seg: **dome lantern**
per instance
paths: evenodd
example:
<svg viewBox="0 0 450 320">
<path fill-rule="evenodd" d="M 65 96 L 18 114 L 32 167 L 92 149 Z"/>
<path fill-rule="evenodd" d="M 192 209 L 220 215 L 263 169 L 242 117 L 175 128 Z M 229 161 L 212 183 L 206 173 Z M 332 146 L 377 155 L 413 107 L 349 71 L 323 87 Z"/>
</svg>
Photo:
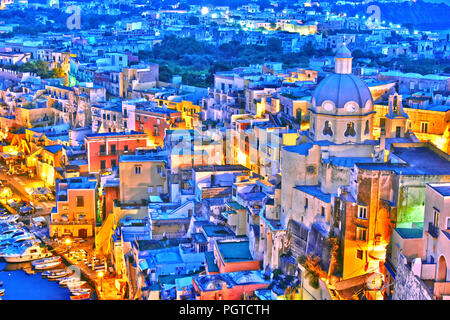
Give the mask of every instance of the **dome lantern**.
<svg viewBox="0 0 450 320">
<path fill-rule="evenodd" d="M 335 73 L 340 74 L 351 74 L 352 72 L 352 60 L 353 58 L 351 52 L 347 47 L 345 43 L 343 43 L 343 44 L 336 53 L 335 60 Z"/>
</svg>

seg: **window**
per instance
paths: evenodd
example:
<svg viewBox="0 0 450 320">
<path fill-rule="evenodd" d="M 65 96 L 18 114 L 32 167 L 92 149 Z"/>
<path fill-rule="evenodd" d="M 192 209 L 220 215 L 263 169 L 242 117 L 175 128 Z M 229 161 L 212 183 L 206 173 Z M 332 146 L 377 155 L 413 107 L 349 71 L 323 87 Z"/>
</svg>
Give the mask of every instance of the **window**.
<svg viewBox="0 0 450 320">
<path fill-rule="evenodd" d="M 367 219 L 367 208 L 368 207 L 360 206 L 358 208 L 358 218 L 361 219 Z"/>
<path fill-rule="evenodd" d="M 323 134 L 324 135 L 326 135 L 333 136 L 333 132 L 331 128 L 330 122 L 329 121 L 325 121 L 324 125 Z"/>
<path fill-rule="evenodd" d="M 163 186 L 157 186 L 157 193 L 161 194 L 162 192 L 163 194 Z"/>
<path fill-rule="evenodd" d="M 77 207 L 84 207 L 84 197 L 82 196 L 77 196 Z"/>
<path fill-rule="evenodd" d="M 127 121 L 124 121 L 124 128 L 127 128 Z"/>
<path fill-rule="evenodd" d="M 117 161 L 115 160 L 111 160 L 111 167 L 114 168 L 117 166 Z"/>
<path fill-rule="evenodd" d="M 345 137 L 352 136 L 352 137 L 356 136 L 356 132 L 354 127 L 354 123 L 353 122 L 349 122 L 348 124 L 347 122 L 347 128 L 344 134 Z"/>
<path fill-rule="evenodd" d="M 434 215 L 434 222 L 433 220 L 434 227 L 438 227 L 439 225 L 439 211 L 437 210 L 435 210 Z"/>
<path fill-rule="evenodd" d="M 428 122 L 421 122 L 421 133 L 427 133 L 428 131 Z"/>
<path fill-rule="evenodd" d="M 101 170 L 105 170 L 106 168 L 106 160 L 101 160 L 100 165 Z"/>
<path fill-rule="evenodd" d="M 325 217 L 325 207 L 322 206 L 321 209 L 321 216 L 324 217 Z"/>
<path fill-rule="evenodd" d="M 125 145 L 124 147 L 124 151 L 126 152 L 130 151 L 128 149 L 128 145 Z"/>
<path fill-rule="evenodd" d="M 367 228 L 359 227 L 357 227 L 356 230 L 356 240 L 362 241 L 366 241 L 367 233 Z"/>
<path fill-rule="evenodd" d="M 148 193 L 151 194 L 155 191 L 153 191 L 153 186 L 149 186 L 151 187 L 148 187 Z"/>
<path fill-rule="evenodd" d="M 305 207 L 304 205 L 305 209 L 308 208 L 308 198 L 305 198 Z"/>
<path fill-rule="evenodd" d="M 155 136 L 159 136 L 159 132 L 158 127 L 154 126 L 153 129 L 154 130 L 153 135 Z"/>
<path fill-rule="evenodd" d="M 114 144 L 112 145 L 111 146 L 111 154 L 113 154 L 113 156 L 116 152 L 116 145 Z"/>
<path fill-rule="evenodd" d="M 103 155 L 106 151 L 106 145 L 100 145 L 100 153 L 103 153 Z"/>
<path fill-rule="evenodd" d="M 370 124 L 369 120 L 366 120 L 365 126 L 365 130 L 364 134 L 367 135 L 370 133 Z"/>
<path fill-rule="evenodd" d="M 357 249 L 356 256 L 358 259 L 362 260 L 364 255 L 364 251 L 362 250 Z"/>
<path fill-rule="evenodd" d="M 447 217 L 446 222 L 446 228 L 447 230 L 450 229 L 450 217 Z"/>
<path fill-rule="evenodd" d="M 135 166 L 135 173 L 136 175 L 140 175 L 141 173 L 141 166 Z"/>
</svg>

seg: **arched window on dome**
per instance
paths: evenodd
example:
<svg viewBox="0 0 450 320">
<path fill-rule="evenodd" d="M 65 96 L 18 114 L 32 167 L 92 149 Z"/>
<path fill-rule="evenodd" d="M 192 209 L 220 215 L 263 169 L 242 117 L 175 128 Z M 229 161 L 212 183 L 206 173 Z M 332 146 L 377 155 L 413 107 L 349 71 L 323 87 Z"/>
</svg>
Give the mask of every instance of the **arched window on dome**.
<svg viewBox="0 0 450 320">
<path fill-rule="evenodd" d="M 367 135 L 370 133 L 370 124 L 369 120 L 366 120 L 365 127 L 365 129 L 364 134 Z"/>
<path fill-rule="evenodd" d="M 356 134 L 355 127 L 354 129 L 354 124 L 353 122 L 349 122 L 348 124 L 347 122 L 347 128 L 344 134 L 345 137 L 352 136 L 353 138 Z"/>
<path fill-rule="evenodd" d="M 323 134 L 324 135 L 326 135 L 333 136 L 333 132 L 331 128 L 330 122 L 329 121 L 325 121 L 324 125 Z"/>
</svg>

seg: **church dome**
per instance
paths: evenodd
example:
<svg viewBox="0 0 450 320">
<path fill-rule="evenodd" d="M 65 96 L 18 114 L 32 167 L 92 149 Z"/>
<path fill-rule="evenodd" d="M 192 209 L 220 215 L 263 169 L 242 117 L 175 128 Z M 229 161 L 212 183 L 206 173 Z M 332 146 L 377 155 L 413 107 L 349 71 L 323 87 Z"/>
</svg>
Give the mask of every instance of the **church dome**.
<svg viewBox="0 0 450 320">
<path fill-rule="evenodd" d="M 342 109 L 350 102 L 354 102 L 358 104 L 359 108 L 365 108 L 368 101 L 373 102 L 371 93 L 366 83 L 355 75 L 349 74 L 332 74 L 320 82 L 316 88 L 312 96 L 313 100 L 313 108 L 322 106 L 325 101 L 329 101 L 333 102 L 336 109 Z"/>
</svg>

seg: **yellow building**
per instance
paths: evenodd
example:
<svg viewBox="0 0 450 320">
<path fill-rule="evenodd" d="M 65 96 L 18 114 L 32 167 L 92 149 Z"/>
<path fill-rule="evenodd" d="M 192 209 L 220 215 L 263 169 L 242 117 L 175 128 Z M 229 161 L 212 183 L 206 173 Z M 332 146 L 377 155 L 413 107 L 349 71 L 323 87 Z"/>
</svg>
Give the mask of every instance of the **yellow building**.
<svg viewBox="0 0 450 320">
<path fill-rule="evenodd" d="M 176 101 L 165 99 L 155 99 L 158 103 L 159 106 L 163 106 L 169 109 L 177 110 L 177 111 L 182 113 L 182 119 L 185 121 L 187 129 L 192 129 L 194 125 L 194 121 L 200 119 L 199 115 L 202 110 L 202 106 L 194 105 L 192 101 L 183 100 L 178 102 Z"/>
<path fill-rule="evenodd" d="M 450 105 L 425 105 L 418 107 L 411 107 L 404 105 L 403 108 L 409 118 L 406 125 L 407 129 L 411 130 L 420 141 L 423 142 L 429 141 L 443 151 L 449 153 L 450 151 L 449 145 L 450 127 Z M 381 126 L 386 120 L 385 116 L 389 110 L 389 104 L 379 104 L 374 105 L 376 113 L 374 119 L 374 138 L 378 139 L 381 131 Z M 398 99 L 402 99 L 401 95 Z"/>
</svg>

